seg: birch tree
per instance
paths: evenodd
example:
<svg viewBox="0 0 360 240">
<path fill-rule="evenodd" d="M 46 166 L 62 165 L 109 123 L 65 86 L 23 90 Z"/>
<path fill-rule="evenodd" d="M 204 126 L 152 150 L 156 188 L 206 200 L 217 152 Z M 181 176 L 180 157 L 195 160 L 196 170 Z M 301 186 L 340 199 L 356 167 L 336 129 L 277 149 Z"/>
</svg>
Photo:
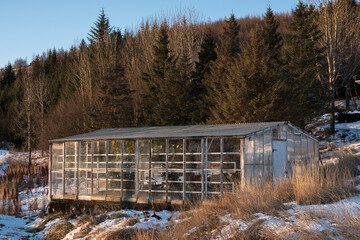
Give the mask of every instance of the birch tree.
<svg viewBox="0 0 360 240">
<path fill-rule="evenodd" d="M 329 103 L 330 113 L 330 130 L 333 134 L 335 131 L 335 104 L 336 82 L 339 79 L 340 75 L 345 68 L 349 67 L 350 62 L 346 62 L 342 57 L 348 49 L 349 43 L 353 41 L 354 32 L 360 23 L 356 18 L 354 19 L 352 14 L 350 14 L 351 10 L 351 1 L 345 0 L 314 0 L 310 2 L 318 8 L 318 18 L 319 28 L 323 34 L 321 43 L 325 49 L 325 55 L 327 66 L 326 78 L 329 88 L 329 95 L 330 99 Z"/>
</svg>

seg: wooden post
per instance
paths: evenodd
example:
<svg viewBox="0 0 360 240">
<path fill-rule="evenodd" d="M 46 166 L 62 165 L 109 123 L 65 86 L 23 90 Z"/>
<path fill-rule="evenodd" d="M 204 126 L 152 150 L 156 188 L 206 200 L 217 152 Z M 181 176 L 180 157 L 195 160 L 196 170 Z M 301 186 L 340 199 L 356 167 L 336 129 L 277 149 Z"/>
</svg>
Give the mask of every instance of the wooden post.
<svg viewBox="0 0 360 240">
<path fill-rule="evenodd" d="M 185 202 L 186 194 L 186 139 L 183 139 L 183 203 Z"/>
<path fill-rule="evenodd" d="M 94 172 L 93 174 L 94 162 L 94 144 L 95 143 L 91 142 L 91 195 L 93 195 L 93 189 L 94 187 L 93 180 Z"/>
<path fill-rule="evenodd" d="M 124 145 L 124 140 L 122 140 L 121 156 L 121 200 L 123 200 L 124 194 L 123 195 L 124 189 L 124 182 L 123 184 L 124 180 L 124 148 L 125 150 Z"/>
<path fill-rule="evenodd" d="M 204 148 L 204 144 L 205 142 L 203 137 L 201 140 L 201 200 L 204 200 L 204 193 L 205 189 L 204 184 L 205 181 L 204 176 L 204 170 L 205 172 L 204 165 L 205 165 L 204 162 L 205 153 Z"/>
<path fill-rule="evenodd" d="M 245 155 L 244 157 L 245 151 L 245 139 L 243 138 L 241 139 L 240 140 L 240 159 L 241 175 L 241 188 L 243 189 L 245 186 L 245 168 L 244 170 L 245 164 Z"/>
<path fill-rule="evenodd" d="M 106 160 L 105 167 L 106 169 L 104 170 L 106 171 L 105 174 L 106 183 L 105 184 L 106 189 L 105 190 L 105 200 L 108 195 L 108 189 L 109 185 L 108 183 L 109 179 L 108 168 L 108 164 L 109 156 L 108 158 L 109 148 L 109 141 L 105 141 L 105 162 Z"/>
<path fill-rule="evenodd" d="M 205 180 L 204 183 L 205 187 L 204 185 L 205 189 L 203 190 L 205 190 L 205 194 L 204 198 L 207 199 L 207 173 L 208 175 L 207 170 L 208 163 L 207 165 L 208 155 L 208 139 L 205 139 L 205 157 L 204 172 L 205 177 L 204 180 Z"/>
<path fill-rule="evenodd" d="M 152 150 L 152 140 L 149 140 L 149 150 L 148 148 L 149 152 L 149 169 L 148 176 L 149 174 L 149 179 L 148 184 L 149 182 L 149 186 L 148 190 L 149 188 L 148 199 L 150 202 L 151 198 L 151 182 L 152 184 L 151 179 L 151 166 Z"/>
<path fill-rule="evenodd" d="M 265 146 L 264 148 L 265 142 L 265 133 L 266 132 L 262 131 L 262 177 L 264 184 L 266 180 L 265 176 L 266 178 L 265 171 Z"/>
<path fill-rule="evenodd" d="M 66 151 L 65 147 L 66 145 L 64 141 L 63 146 L 63 170 L 62 168 L 63 172 L 62 177 L 63 197 L 65 194 L 65 167 Z"/>
<path fill-rule="evenodd" d="M 223 197 L 223 158 L 224 142 L 224 138 L 222 138 L 224 137 L 220 138 L 220 154 L 221 152 L 220 159 L 220 189 L 221 197 Z"/>
<path fill-rule="evenodd" d="M 166 197 L 165 195 L 166 201 L 167 203 L 169 199 L 168 198 L 168 192 L 169 188 L 168 179 L 168 155 L 169 143 L 169 139 L 166 139 L 166 159 L 165 157 L 166 165 L 166 186 L 165 191 Z"/>
<path fill-rule="evenodd" d="M 136 168 L 135 176 L 135 192 L 136 202 L 137 202 L 139 194 L 139 153 L 139 140 L 136 140 L 135 145 L 135 170 Z"/>
<path fill-rule="evenodd" d="M 49 183 L 49 191 L 48 195 L 50 200 L 51 200 L 52 192 L 52 165 L 53 158 L 52 157 L 52 145 L 54 144 L 50 143 L 49 148 L 49 181 L 48 179 Z"/>
<path fill-rule="evenodd" d="M 76 198 L 78 199 L 79 194 L 79 190 L 80 182 L 79 184 L 80 178 L 80 174 L 79 170 L 80 166 L 81 150 L 80 147 L 81 149 L 81 143 L 79 140 L 77 143 L 77 159 L 76 174 L 77 178 L 76 182 L 77 180 L 76 193 Z"/>
</svg>

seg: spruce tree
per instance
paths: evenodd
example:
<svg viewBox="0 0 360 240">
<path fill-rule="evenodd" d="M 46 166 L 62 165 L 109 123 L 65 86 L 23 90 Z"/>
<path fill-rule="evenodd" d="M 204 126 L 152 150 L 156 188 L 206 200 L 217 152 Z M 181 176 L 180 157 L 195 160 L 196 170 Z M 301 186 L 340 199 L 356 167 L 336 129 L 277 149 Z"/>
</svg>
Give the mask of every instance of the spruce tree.
<svg viewBox="0 0 360 240">
<path fill-rule="evenodd" d="M 320 82 L 318 78 L 318 72 L 322 69 L 323 55 L 322 57 L 323 50 L 318 43 L 321 37 L 321 33 L 319 30 L 314 18 L 315 11 L 313 6 L 309 6 L 301 2 L 299 2 L 295 10 L 292 11 L 293 20 L 287 27 L 288 33 L 284 36 L 285 44 L 285 57 L 286 63 L 285 68 L 288 74 L 288 96 L 291 103 L 291 109 L 288 113 L 290 119 L 294 119 L 294 122 L 302 126 L 305 124 L 305 121 L 310 119 L 321 109 L 324 104 L 321 98 L 321 94 L 322 90 Z"/>
<path fill-rule="evenodd" d="M 169 42 L 168 37 L 168 27 L 165 21 L 161 26 L 159 30 L 159 35 L 153 48 L 153 54 L 154 56 L 150 71 L 147 73 L 143 73 L 141 79 L 144 85 L 145 92 L 142 96 L 142 101 L 144 109 L 144 123 L 148 125 L 154 125 L 156 121 L 156 117 L 154 113 L 154 107 L 159 104 L 159 96 L 160 92 L 159 90 L 161 82 L 164 82 L 165 74 L 167 68 L 171 61 L 171 57 L 169 55 L 169 51 L 168 46 Z"/>
<path fill-rule="evenodd" d="M 225 78 L 223 82 L 223 87 L 215 90 L 213 95 L 216 103 L 211 110 L 213 122 L 225 123 L 234 122 L 252 122 L 281 120 L 279 113 L 284 108 L 280 104 L 283 97 L 283 90 L 284 82 L 281 67 L 281 61 L 280 57 L 281 53 L 282 40 L 277 31 L 278 25 L 270 8 L 268 8 L 264 18 L 264 26 L 253 34 L 251 41 L 241 54 L 229 67 Z"/>
<path fill-rule="evenodd" d="M 8 108 L 9 105 L 12 99 L 10 92 L 16 79 L 15 73 L 13 69 L 11 64 L 8 64 L 5 68 L 1 78 L 0 79 L 0 118 L 5 118 L 7 114 Z"/>
<path fill-rule="evenodd" d="M 239 30 L 239 26 L 236 21 L 235 16 L 232 14 L 228 20 L 226 20 L 226 25 L 220 37 L 220 43 L 216 45 L 217 60 L 212 63 L 210 67 L 210 73 L 205 78 L 204 82 L 206 87 L 207 95 L 205 98 L 205 102 L 207 103 L 206 110 L 202 110 L 206 113 L 207 111 L 209 115 L 208 120 L 210 122 L 217 122 L 217 120 L 214 116 L 218 110 L 217 104 L 219 104 L 217 99 L 222 99 L 226 93 L 228 87 L 225 85 L 225 80 L 227 76 L 229 67 L 235 60 L 240 52 L 240 41 L 238 36 Z"/>
<path fill-rule="evenodd" d="M 206 97 L 207 93 L 204 81 L 205 77 L 210 73 L 210 69 L 211 63 L 217 59 L 217 55 L 215 50 L 216 46 L 216 42 L 212 32 L 210 28 L 207 28 L 205 32 L 204 38 L 202 42 L 200 51 L 198 55 L 200 60 L 195 64 L 196 69 L 194 73 L 193 84 L 194 85 L 193 89 L 193 93 L 197 107 L 193 113 L 193 122 L 198 123 L 205 122 L 209 115 L 207 109 L 207 105 L 205 97 Z"/>
<path fill-rule="evenodd" d="M 240 51 L 239 38 L 238 34 L 239 34 L 240 27 L 237 22 L 235 18 L 234 14 L 231 14 L 229 19 L 224 21 L 226 22 L 226 27 L 224 27 L 223 32 L 220 36 L 220 44 L 217 45 L 216 52 L 218 56 L 233 57 L 235 57 Z"/>
<path fill-rule="evenodd" d="M 188 55 L 184 52 L 178 60 L 174 60 L 168 63 L 168 67 L 166 69 L 164 77 L 159 83 L 157 104 L 154 106 L 153 113 L 154 125 L 184 125 L 193 123 L 192 120 L 192 114 L 194 111 L 195 106 L 194 95 L 192 94 L 194 85 L 193 85 L 190 61 Z"/>
<path fill-rule="evenodd" d="M 106 15 L 104 11 L 104 9 L 102 9 L 100 14 L 97 20 L 94 24 L 96 26 L 91 27 L 91 28 L 88 38 L 88 39 L 92 45 L 94 43 L 99 43 L 104 42 L 105 39 L 108 34 L 110 34 L 111 30 L 109 19 Z"/>
</svg>

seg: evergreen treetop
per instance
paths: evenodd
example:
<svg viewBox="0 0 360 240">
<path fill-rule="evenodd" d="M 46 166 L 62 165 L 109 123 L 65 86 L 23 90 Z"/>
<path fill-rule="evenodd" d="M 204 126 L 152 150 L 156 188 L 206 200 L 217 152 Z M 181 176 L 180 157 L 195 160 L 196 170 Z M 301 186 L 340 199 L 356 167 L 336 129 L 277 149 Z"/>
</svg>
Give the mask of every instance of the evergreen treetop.
<svg viewBox="0 0 360 240">
<path fill-rule="evenodd" d="M 220 40 L 221 44 L 218 44 L 216 50 L 217 55 L 219 56 L 232 57 L 236 56 L 236 54 L 240 52 L 240 40 L 238 35 L 239 33 L 240 27 L 237 22 L 233 13 L 228 20 L 225 20 L 226 24 L 226 25 L 223 30 L 223 32 L 220 36 Z"/>
<path fill-rule="evenodd" d="M 100 14 L 97 20 L 94 24 L 96 26 L 91 27 L 90 33 L 89 34 L 88 39 L 90 42 L 91 43 L 100 42 L 104 42 L 105 38 L 111 31 L 110 22 L 109 24 L 109 19 L 106 15 L 104 11 L 104 9 L 102 9 Z"/>
</svg>

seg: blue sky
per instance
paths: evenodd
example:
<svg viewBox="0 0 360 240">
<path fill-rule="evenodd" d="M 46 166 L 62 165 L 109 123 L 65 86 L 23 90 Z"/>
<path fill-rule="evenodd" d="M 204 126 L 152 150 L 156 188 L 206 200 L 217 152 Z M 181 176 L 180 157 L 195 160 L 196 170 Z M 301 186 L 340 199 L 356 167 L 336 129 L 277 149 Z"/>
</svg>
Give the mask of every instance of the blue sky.
<svg viewBox="0 0 360 240">
<path fill-rule="evenodd" d="M 224 0 L 220 1 L 208 0 L 109 0 L 102 1 L 96 0 L 0 0 L 0 68 L 19 58 L 26 59 L 28 63 L 32 60 L 34 55 L 39 54 L 51 48 L 61 48 L 68 49 L 82 39 L 86 37 L 90 28 L 96 20 L 101 9 L 104 8 L 106 13 L 109 17 L 111 26 L 119 27 L 121 30 L 128 29 L 136 29 L 141 21 L 153 16 L 160 15 L 172 15 L 180 9 L 194 9 L 200 20 L 205 21 L 209 20 L 213 21 L 221 19 L 234 13 L 236 17 L 242 17 L 250 15 L 262 15 L 269 4 L 275 12 L 290 12 L 296 5 L 299 0 Z"/>
</svg>

